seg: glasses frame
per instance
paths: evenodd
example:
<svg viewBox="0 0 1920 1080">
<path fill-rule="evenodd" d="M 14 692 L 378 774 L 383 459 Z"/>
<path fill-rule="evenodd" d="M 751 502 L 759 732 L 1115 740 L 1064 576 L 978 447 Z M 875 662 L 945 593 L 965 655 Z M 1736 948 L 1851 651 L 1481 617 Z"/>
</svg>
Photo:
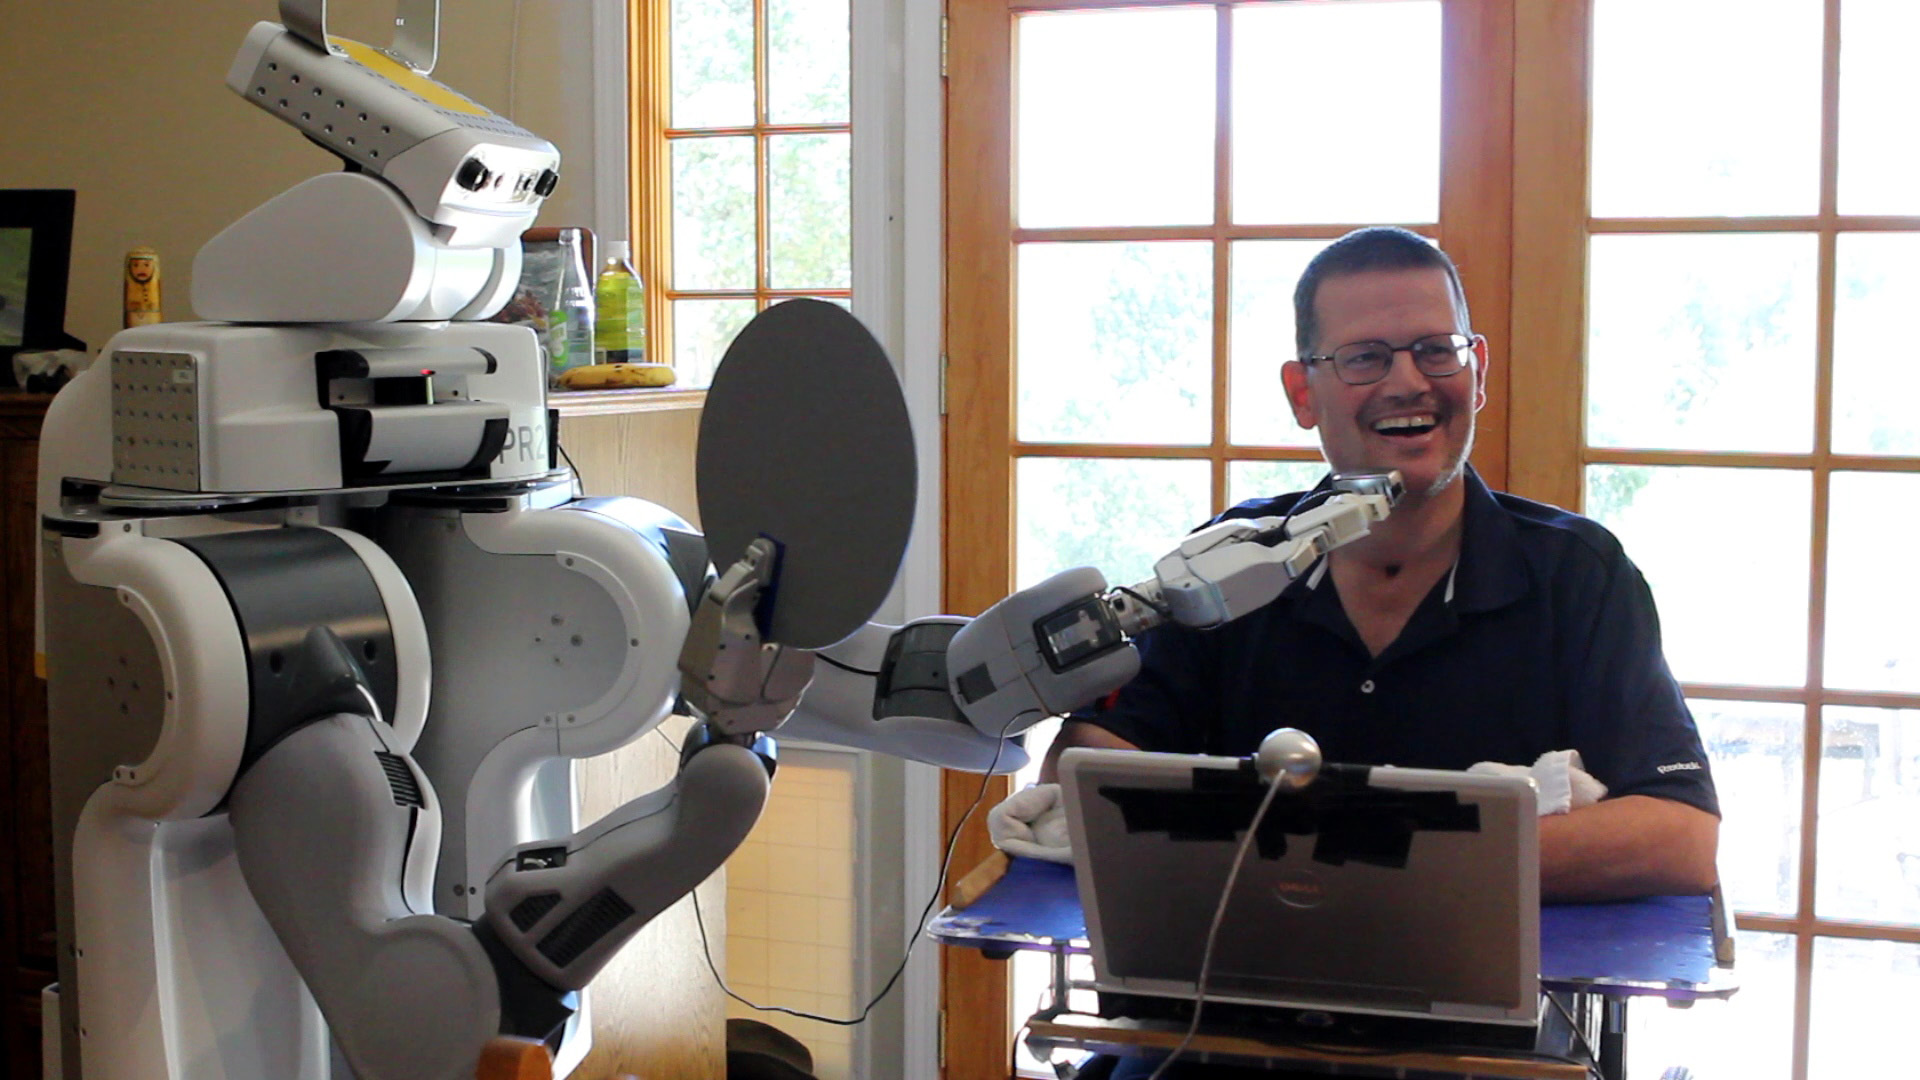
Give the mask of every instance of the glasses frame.
<svg viewBox="0 0 1920 1080">
<path fill-rule="evenodd" d="M 1299 361 L 1310 368 L 1318 362 L 1328 362 L 1341 382 L 1353 386 L 1366 386 L 1383 380 L 1392 372 L 1393 362 L 1401 352 L 1407 353 L 1418 371 L 1427 378 L 1447 378 L 1475 366 L 1476 358 L 1472 355 L 1485 341 L 1484 336 L 1476 333 L 1450 333 L 1424 335 L 1404 345 L 1397 346 L 1382 340 L 1365 340 L 1341 345 L 1328 354 L 1318 355 L 1310 354 L 1301 356 Z M 1351 378 L 1347 369 L 1336 359 L 1339 352 L 1361 346 L 1379 346 L 1389 350 L 1391 357 L 1388 364 L 1373 378 L 1361 380 Z M 1459 367 L 1443 372 L 1430 371 L 1420 362 L 1416 347 L 1440 339 L 1448 339 Z"/>
</svg>

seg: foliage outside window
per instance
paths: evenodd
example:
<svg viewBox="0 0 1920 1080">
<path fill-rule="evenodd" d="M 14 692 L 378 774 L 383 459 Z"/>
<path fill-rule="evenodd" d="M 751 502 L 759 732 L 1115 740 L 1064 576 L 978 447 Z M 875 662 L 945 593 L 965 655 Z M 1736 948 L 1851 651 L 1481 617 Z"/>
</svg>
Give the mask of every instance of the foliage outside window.
<svg viewBox="0 0 1920 1080">
<path fill-rule="evenodd" d="M 851 15 L 849 3 L 801 0 L 673 0 L 653 48 L 665 75 L 652 81 L 660 102 L 645 111 L 653 121 L 642 163 L 657 179 L 657 196 L 642 202 L 641 232 L 650 232 L 659 312 L 669 326 L 655 340 L 670 350 L 682 387 L 706 386 L 732 338 L 757 311 L 785 299 L 804 296 L 851 302 Z"/>
</svg>

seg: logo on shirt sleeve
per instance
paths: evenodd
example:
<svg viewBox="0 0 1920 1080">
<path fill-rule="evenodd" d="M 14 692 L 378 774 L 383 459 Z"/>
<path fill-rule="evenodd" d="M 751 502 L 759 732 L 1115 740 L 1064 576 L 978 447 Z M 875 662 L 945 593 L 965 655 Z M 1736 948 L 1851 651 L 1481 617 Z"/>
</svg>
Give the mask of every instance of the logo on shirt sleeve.
<svg viewBox="0 0 1920 1080">
<path fill-rule="evenodd" d="M 1703 767 L 1698 761 L 1683 761 L 1656 766 L 1656 771 L 1663 775 L 1678 771 L 1700 771 Z"/>
</svg>

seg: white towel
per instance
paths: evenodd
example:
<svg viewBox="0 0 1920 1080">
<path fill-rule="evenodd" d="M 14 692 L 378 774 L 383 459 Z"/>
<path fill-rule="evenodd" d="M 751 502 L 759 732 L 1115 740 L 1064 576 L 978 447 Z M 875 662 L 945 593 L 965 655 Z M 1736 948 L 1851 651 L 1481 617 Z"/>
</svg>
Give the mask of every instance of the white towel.
<svg viewBox="0 0 1920 1080">
<path fill-rule="evenodd" d="M 991 839 L 997 848 L 1010 855 L 1070 864 L 1072 860 L 1065 809 L 1060 784 L 1052 783 L 1031 785 L 1014 793 L 990 810 L 987 819 Z"/>
</svg>

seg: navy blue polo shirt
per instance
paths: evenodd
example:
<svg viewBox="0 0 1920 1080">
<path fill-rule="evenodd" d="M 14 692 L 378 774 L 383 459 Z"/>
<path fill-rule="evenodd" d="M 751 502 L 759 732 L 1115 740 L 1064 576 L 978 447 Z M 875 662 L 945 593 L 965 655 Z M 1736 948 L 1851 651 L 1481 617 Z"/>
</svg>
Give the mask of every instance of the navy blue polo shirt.
<svg viewBox="0 0 1920 1080">
<path fill-rule="evenodd" d="M 1142 672 L 1107 703 L 1074 714 L 1146 750 L 1249 755 L 1271 729 L 1293 725 L 1314 735 L 1328 761 L 1462 770 L 1482 760 L 1529 766 L 1542 752 L 1579 749 L 1586 768 L 1615 795 L 1638 794 L 1669 798 L 1718 814 L 1717 799 L 1697 729 L 1662 654 L 1657 616 L 1650 590 L 1613 535 L 1596 522 L 1560 509 L 1492 491 L 1468 468 L 1461 549 L 1456 565 L 1423 600 L 1398 637 L 1374 658 L 1347 618 L 1324 560 L 1267 606 L 1221 627 L 1203 631 L 1168 624 L 1141 636 Z M 1243 502 L 1221 518 L 1279 516 L 1308 492 Z"/>
</svg>

